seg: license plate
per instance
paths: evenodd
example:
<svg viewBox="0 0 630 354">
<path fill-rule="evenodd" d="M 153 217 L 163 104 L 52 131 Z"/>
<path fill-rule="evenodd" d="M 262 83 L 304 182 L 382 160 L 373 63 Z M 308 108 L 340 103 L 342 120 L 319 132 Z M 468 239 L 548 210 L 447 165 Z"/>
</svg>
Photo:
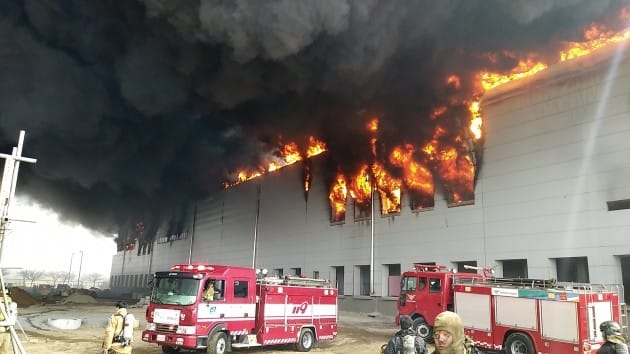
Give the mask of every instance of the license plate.
<svg viewBox="0 0 630 354">
<path fill-rule="evenodd" d="M 165 335 L 157 335 L 157 341 L 160 342 L 165 342 L 166 338 L 165 339 Z"/>
</svg>

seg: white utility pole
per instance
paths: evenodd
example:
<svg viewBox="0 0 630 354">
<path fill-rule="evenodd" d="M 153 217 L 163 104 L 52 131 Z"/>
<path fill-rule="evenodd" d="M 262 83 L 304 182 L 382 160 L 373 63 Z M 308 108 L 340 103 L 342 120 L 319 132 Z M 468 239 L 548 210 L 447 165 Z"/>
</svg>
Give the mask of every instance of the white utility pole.
<svg viewBox="0 0 630 354">
<path fill-rule="evenodd" d="M 0 202 L 1 206 L 0 233 L 0 265 L 2 260 L 3 246 L 5 237 L 10 219 L 9 215 L 11 203 L 14 199 L 20 162 L 36 163 L 37 159 L 21 157 L 25 132 L 20 130 L 18 146 L 13 148 L 11 155 L 3 154 L 0 153 L 0 157 L 5 159 L 4 171 L 0 185 Z M 17 320 L 17 309 L 13 310 L 4 291 L 6 289 L 1 269 L 0 270 L 0 289 L 4 295 L 3 300 L 4 304 L 0 307 L 4 320 L 0 321 L 0 325 L 8 328 L 12 339 L 13 353 L 26 353 L 14 329 L 14 325 L 19 323 Z"/>
</svg>

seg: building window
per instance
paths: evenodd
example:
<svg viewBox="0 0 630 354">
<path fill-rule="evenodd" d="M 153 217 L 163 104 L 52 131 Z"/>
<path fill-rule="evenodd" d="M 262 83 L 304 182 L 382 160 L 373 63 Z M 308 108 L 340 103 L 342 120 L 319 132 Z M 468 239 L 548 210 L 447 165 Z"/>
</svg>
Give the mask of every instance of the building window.
<svg viewBox="0 0 630 354">
<path fill-rule="evenodd" d="M 397 297 L 400 293 L 401 268 L 400 264 L 389 264 L 385 265 L 386 270 L 386 274 L 388 274 L 387 283 L 388 288 L 387 289 L 387 296 L 393 297 Z"/>
<path fill-rule="evenodd" d="M 477 262 L 475 261 L 463 261 L 459 262 L 455 262 L 456 266 L 457 272 L 462 273 L 477 273 Z M 467 268 L 469 267 L 474 267 L 472 268 Z"/>
<path fill-rule="evenodd" d="M 359 272 L 359 294 L 362 296 L 369 296 L 370 294 L 370 267 L 367 265 L 360 265 L 362 266 L 358 266 Z"/>
<path fill-rule="evenodd" d="M 335 284 L 338 290 L 338 294 L 340 295 L 344 295 L 344 280 L 345 282 L 344 275 L 344 267 L 342 266 L 335 266 L 331 268 L 333 268 L 335 276 Z"/>
<path fill-rule="evenodd" d="M 301 268 L 291 268 L 291 275 L 294 276 L 301 276 Z"/>
<path fill-rule="evenodd" d="M 320 272 L 318 271 L 313 271 L 313 278 L 315 279 L 319 279 L 320 275 Z"/>
<path fill-rule="evenodd" d="M 369 220 L 371 217 L 372 212 L 371 207 L 371 203 L 370 205 L 369 201 L 366 203 L 359 203 L 355 200 L 353 200 L 354 210 L 354 221 L 362 221 Z"/>
<path fill-rule="evenodd" d="M 587 283 L 591 280 L 589 280 L 588 264 L 587 257 L 569 257 L 565 258 L 559 258 L 555 259 L 556 266 L 557 280 L 563 282 L 568 282 Z"/>
<path fill-rule="evenodd" d="M 630 209 L 630 199 L 622 199 L 624 200 L 607 201 L 608 212 L 609 211 L 621 210 Z"/>
<path fill-rule="evenodd" d="M 528 278 L 528 274 L 527 261 L 526 259 L 512 259 L 510 260 L 502 260 L 498 261 L 502 266 L 503 274 L 502 272 L 504 278 Z"/>
<path fill-rule="evenodd" d="M 273 270 L 273 275 L 274 275 L 281 278 L 284 275 L 283 270 L 282 268 L 278 268 Z"/>
</svg>

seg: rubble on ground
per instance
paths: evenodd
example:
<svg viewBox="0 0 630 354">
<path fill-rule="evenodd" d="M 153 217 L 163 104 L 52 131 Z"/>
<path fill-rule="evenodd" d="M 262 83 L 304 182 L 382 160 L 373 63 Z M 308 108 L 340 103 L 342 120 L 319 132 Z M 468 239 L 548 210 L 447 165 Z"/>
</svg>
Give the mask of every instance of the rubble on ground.
<svg viewBox="0 0 630 354">
<path fill-rule="evenodd" d="M 63 300 L 64 303 L 74 303 L 79 304 L 96 303 L 98 302 L 95 298 L 89 295 L 83 294 L 79 292 L 73 292 Z"/>
<path fill-rule="evenodd" d="M 33 305 L 41 303 L 42 302 L 32 296 L 24 290 L 18 287 L 11 287 L 9 290 L 11 299 L 18 304 L 18 308 L 24 308 Z"/>
</svg>

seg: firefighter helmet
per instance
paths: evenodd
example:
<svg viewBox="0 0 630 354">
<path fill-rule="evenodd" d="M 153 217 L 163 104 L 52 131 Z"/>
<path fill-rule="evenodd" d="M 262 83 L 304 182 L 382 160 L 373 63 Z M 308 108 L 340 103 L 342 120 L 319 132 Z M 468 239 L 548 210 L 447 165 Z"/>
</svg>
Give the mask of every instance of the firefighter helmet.
<svg viewBox="0 0 630 354">
<path fill-rule="evenodd" d="M 622 335 L 621 331 L 621 327 L 617 322 L 613 321 L 605 321 L 600 324 L 600 331 L 607 335 L 607 336 L 616 335 Z"/>
</svg>

